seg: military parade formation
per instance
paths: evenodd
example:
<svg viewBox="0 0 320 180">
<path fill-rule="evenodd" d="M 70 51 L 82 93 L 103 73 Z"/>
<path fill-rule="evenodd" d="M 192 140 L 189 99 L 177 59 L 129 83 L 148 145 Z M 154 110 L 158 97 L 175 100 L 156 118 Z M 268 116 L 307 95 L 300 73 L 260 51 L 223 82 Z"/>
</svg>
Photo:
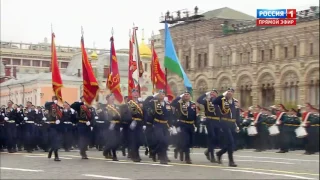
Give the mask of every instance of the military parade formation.
<svg viewBox="0 0 320 180">
<path fill-rule="evenodd" d="M 3 153 L 5 149 L 10 153 L 24 150 L 29 153 L 40 149 L 48 153 L 48 158 L 54 157 L 54 161 L 60 161 L 58 153 L 59 149 L 67 151 L 78 148 L 82 159 L 88 159 L 87 151 L 89 147 L 96 147 L 102 154 L 106 158 L 118 161 L 117 150 L 135 162 L 142 161 L 139 150 L 142 145 L 146 148 L 145 154 L 154 161 L 159 160 L 162 165 L 170 162 L 167 152 L 170 145 L 174 146 L 174 157 L 188 164 L 192 164 L 190 149 L 194 147 L 206 147 L 204 154 L 210 162 L 222 164 L 222 155 L 228 153 L 229 166 L 233 167 L 237 166 L 233 157 L 233 152 L 242 148 L 254 148 L 258 152 L 270 149 L 280 149 L 277 153 L 285 153 L 291 150 L 304 149 L 306 154 L 313 154 L 319 152 L 319 110 L 314 108 L 309 104 L 302 106 L 298 105 L 296 109 L 288 110 L 281 104 L 267 108 L 258 106 L 251 107 L 246 111 L 242 110 L 239 101 L 233 97 L 234 90 L 230 88 L 221 95 L 215 89 L 200 96 L 196 102 L 192 101 L 191 94 L 187 91 L 178 97 L 169 102 L 163 90 L 142 100 L 137 89 L 132 89 L 132 99 L 125 98 L 125 103 L 116 104 L 114 94 L 109 94 L 106 98 L 107 104 L 98 104 L 94 107 L 85 103 L 83 97 L 77 102 L 70 104 L 65 101 L 61 107 L 56 96 L 53 96 L 51 102 L 47 102 L 43 107 L 35 107 L 31 102 L 27 102 L 26 106 L 13 104 L 15 102 L 9 101 L 6 107 L 2 105 L 0 120 L 0 149 Z M 200 105 L 204 106 L 204 112 L 201 111 Z M 220 149 L 217 153 L 214 149 Z"/>
</svg>

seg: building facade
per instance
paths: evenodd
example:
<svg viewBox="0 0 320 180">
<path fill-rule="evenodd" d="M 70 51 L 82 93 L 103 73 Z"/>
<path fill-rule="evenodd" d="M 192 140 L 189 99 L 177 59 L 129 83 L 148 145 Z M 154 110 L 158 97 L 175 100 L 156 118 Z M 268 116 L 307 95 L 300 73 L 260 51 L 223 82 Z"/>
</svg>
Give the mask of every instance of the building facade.
<svg viewBox="0 0 320 180">
<path fill-rule="evenodd" d="M 210 21 L 207 20 L 184 25 L 174 26 L 170 29 L 178 56 L 189 78 L 193 84 L 195 97 L 214 88 L 222 92 L 232 86 L 235 90 L 235 97 L 239 99 L 242 107 L 248 107 L 252 105 L 256 105 L 269 106 L 277 103 L 292 104 L 302 104 L 308 102 L 319 107 L 319 19 L 301 22 L 295 26 L 287 27 L 278 27 L 248 31 L 240 34 L 227 35 L 223 35 L 222 30 L 215 33 L 214 29 L 219 29 L 220 24 L 212 23 L 215 19 Z M 175 75 L 169 74 L 168 80 L 171 87 L 176 94 L 182 93 L 184 89 L 182 80 Z M 163 31 L 160 31 L 162 39 L 164 39 Z M 163 57 L 163 52 L 159 51 L 159 56 Z M 218 19 L 219 22 L 223 21 Z"/>
</svg>

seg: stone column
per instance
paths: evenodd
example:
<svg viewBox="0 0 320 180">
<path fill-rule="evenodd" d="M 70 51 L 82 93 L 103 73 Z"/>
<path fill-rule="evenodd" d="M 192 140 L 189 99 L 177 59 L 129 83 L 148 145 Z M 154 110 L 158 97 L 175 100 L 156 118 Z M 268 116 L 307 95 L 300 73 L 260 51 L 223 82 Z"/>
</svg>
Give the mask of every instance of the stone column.
<svg viewBox="0 0 320 180">
<path fill-rule="evenodd" d="M 282 92 L 282 86 L 280 84 L 276 84 L 275 86 L 274 84 L 275 96 L 275 103 L 282 103 L 282 96 L 281 98 Z"/>
<path fill-rule="evenodd" d="M 215 56 L 215 47 L 214 43 L 210 43 L 209 45 L 209 49 L 208 53 L 209 51 L 208 58 L 209 63 L 208 61 L 209 67 L 213 67 L 214 65 L 214 61 L 216 61 Z"/>
<path fill-rule="evenodd" d="M 191 48 L 191 53 L 190 57 L 191 55 L 190 60 L 191 61 L 190 64 L 191 64 L 190 69 L 193 70 L 195 69 L 195 45 L 192 45 Z"/>
<path fill-rule="evenodd" d="M 299 98 L 298 100 L 298 104 L 302 105 L 307 102 L 309 102 L 308 91 L 309 91 L 309 87 L 308 87 L 306 82 L 301 83 L 299 85 L 299 89 L 298 87 L 299 91 L 298 93 Z"/>
<path fill-rule="evenodd" d="M 300 46 L 299 51 L 299 55 L 302 57 L 306 55 L 306 40 L 304 39 L 300 39 L 299 46 Z"/>
<path fill-rule="evenodd" d="M 231 61 L 231 65 L 236 65 L 237 63 L 237 59 L 236 46 L 232 45 L 233 46 L 230 46 L 232 52 L 231 57 L 232 58 Z"/>
<path fill-rule="evenodd" d="M 252 48 L 253 49 L 252 56 L 252 62 L 255 63 L 257 62 L 258 56 L 258 50 L 257 46 L 254 45 Z"/>
<path fill-rule="evenodd" d="M 275 45 L 275 60 L 279 60 L 280 58 L 280 45 L 281 44 L 277 43 Z"/>
<path fill-rule="evenodd" d="M 255 85 L 253 85 L 251 89 L 252 103 L 252 105 L 257 105 L 261 104 L 261 98 L 259 98 L 259 86 Z"/>
<path fill-rule="evenodd" d="M 180 62 L 182 62 L 184 68 L 185 66 L 185 61 L 183 60 L 185 60 L 183 56 L 183 52 L 181 48 L 179 48 L 178 51 L 178 55 Z"/>
</svg>

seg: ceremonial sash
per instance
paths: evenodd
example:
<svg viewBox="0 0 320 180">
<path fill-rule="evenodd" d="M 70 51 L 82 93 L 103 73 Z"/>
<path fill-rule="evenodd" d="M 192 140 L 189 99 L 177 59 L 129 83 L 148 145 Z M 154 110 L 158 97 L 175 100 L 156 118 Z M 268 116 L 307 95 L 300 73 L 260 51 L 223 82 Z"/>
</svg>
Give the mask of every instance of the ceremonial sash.
<svg viewBox="0 0 320 180">
<path fill-rule="evenodd" d="M 254 116 L 254 123 L 256 124 L 258 120 L 262 113 L 261 112 L 259 113 L 255 113 Z"/>
<path fill-rule="evenodd" d="M 62 117 L 62 113 L 60 109 L 57 105 L 58 104 L 54 104 L 52 105 L 53 109 L 55 109 L 57 116 L 58 119 L 61 119 Z"/>
<path fill-rule="evenodd" d="M 310 112 L 304 112 L 302 116 L 302 122 L 305 122 L 305 124 L 311 114 L 313 113 Z"/>
<path fill-rule="evenodd" d="M 91 113 L 87 107 L 86 105 L 81 105 L 82 111 L 83 109 L 86 113 L 88 119 L 90 120 L 91 118 Z"/>
<path fill-rule="evenodd" d="M 285 112 L 281 112 L 280 114 L 278 111 L 276 118 L 277 116 L 276 121 L 276 123 L 280 124 L 282 122 L 280 121 L 281 117 L 285 114 Z"/>
<path fill-rule="evenodd" d="M 108 105 L 107 108 L 113 111 L 120 117 L 121 117 L 121 116 L 118 110 L 117 109 L 110 105 Z"/>
<path fill-rule="evenodd" d="M 131 100 L 131 103 L 137 107 L 137 109 L 142 116 L 143 114 L 143 112 L 141 108 L 135 101 Z"/>
</svg>

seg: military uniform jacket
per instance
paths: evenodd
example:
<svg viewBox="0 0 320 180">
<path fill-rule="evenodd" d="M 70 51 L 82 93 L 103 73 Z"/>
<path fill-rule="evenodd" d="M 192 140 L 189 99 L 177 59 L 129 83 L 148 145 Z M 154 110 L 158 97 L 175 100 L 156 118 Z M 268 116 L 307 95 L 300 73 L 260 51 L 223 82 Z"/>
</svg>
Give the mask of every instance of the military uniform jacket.
<svg viewBox="0 0 320 180">
<path fill-rule="evenodd" d="M 131 112 L 132 116 L 132 120 L 139 121 L 141 121 L 142 123 L 144 115 L 143 112 L 142 102 L 137 102 L 133 100 L 131 100 L 128 102 L 128 106 Z"/>
<path fill-rule="evenodd" d="M 216 108 L 214 104 L 213 105 L 213 100 L 216 98 L 212 98 L 208 99 L 206 98 L 206 94 L 205 94 L 201 96 L 200 96 L 197 101 L 198 103 L 203 105 L 205 109 L 205 114 L 206 118 L 210 119 L 214 119 L 219 120 L 219 116 L 216 112 Z"/>
<path fill-rule="evenodd" d="M 190 124 L 196 124 L 197 122 L 197 108 L 195 102 L 189 101 L 190 102 L 185 102 L 181 100 L 181 97 L 177 97 L 177 98 L 173 100 L 171 104 L 175 109 L 175 113 L 179 122 Z"/>
<path fill-rule="evenodd" d="M 234 99 L 232 99 L 228 100 L 225 96 L 221 95 L 214 99 L 213 103 L 218 106 L 219 112 L 220 112 L 221 122 L 224 126 L 225 125 L 230 128 L 234 126 L 236 121 L 236 109 L 234 103 Z"/>
<path fill-rule="evenodd" d="M 5 110 L 5 117 L 9 118 L 8 119 L 8 121 L 6 122 L 11 123 L 16 123 L 17 119 L 18 119 L 17 112 L 14 108 L 10 107 L 12 108 L 7 107 Z"/>
<path fill-rule="evenodd" d="M 114 123 L 121 123 L 121 118 L 120 109 L 118 105 L 112 104 L 114 105 L 110 104 L 107 104 L 106 108 L 107 112 L 107 120 Z"/>
<path fill-rule="evenodd" d="M 30 108 L 29 109 L 25 109 L 24 112 L 24 117 L 25 117 L 29 118 L 25 121 L 28 123 L 28 122 L 32 123 L 33 121 L 33 124 L 36 119 L 36 111 Z"/>
<path fill-rule="evenodd" d="M 150 108 L 148 109 L 148 113 L 152 118 L 153 122 L 150 123 L 156 123 L 165 124 L 169 126 L 173 126 L 172 125 L 173 114 L 172 109 L 170 104 L 166 102 L 165 101 L 161 102 L 157 100 L 152 100 L 150 104 Z"/>
<path fill-rule="evenodd" d="M 94 123 L 93 121 L 95 127 L 96 126 L 106 126 L 107 115 L 107 111 L 105 106 L 102 110 L 102 108 L 98 108 L 96 111 L 97 118 L 95 118 Z"/>
<path fill-rule="evenodd" d="M 45 105 L 45 109 L 48 110 L 47 120 L 53 122 L 51 123 L 55 123 L 52 121 L 60 120 L 61 117 L 62 119 L 62 116 L 61 107 L 53 102 L 47 102 Z"/>
</svg>

